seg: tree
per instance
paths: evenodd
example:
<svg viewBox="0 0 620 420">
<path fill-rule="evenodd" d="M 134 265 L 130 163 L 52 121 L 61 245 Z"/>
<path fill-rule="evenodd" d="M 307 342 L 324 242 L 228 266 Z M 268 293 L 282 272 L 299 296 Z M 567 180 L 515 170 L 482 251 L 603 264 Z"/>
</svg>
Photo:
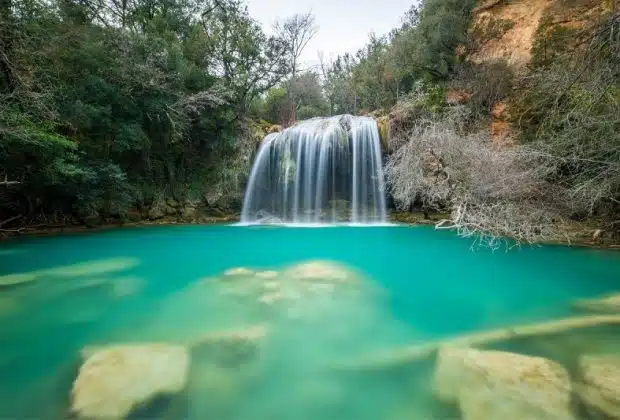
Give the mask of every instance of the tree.
<svg viewBox="0 0 620 420">
<path fill-rule="evenodd" d="M 286 73 L 282 44 L 275 38 L 266 36 L 237 0 L 95 0 L 5 1 L 1 5 L 0 39 L 2 43 L 0 77 L 0 229 L 14 230 L 32 224 L 57 223 L 125 217 L 130 212 L 143 211 L 165 199 L 186 200 L 211 206 L 234 206 L 240 201 L 253 147 L 245 121 L 248 103 L 277 83 Z"/>
<path fill-rule="evenodd" d="M 311 71 L 307 71 L 299 75 L 290 86 L 292 92 L 291 96 L 296 98 L 295 104 L 296 114 L 300 119 L 305 119 L 328 114 L 328 105 L 324 97 L 319 77 L 319 75 Z"/>
<path fill-rule="evenodd" d="M 291 112 L 286 122 L 287 124 L 294 123 L 296 119 L 296 98 L 292 95 L 293 91 L 290 87 L 295 81 L 297 74 L 300 70 L 300 58 L 307 45 L 318 32 L 318 28 L 316 24 L 314 15 L 310 12 L 302 14 L 296 14 L 275 24 L 274 29 L 276 35 L 285 45 L 286 56 L 289 67 L 289 76 L 287 86 L 288 98 Z"/>
<path fill-rule="evenodd" d="M 357 52 L 357 64 L 353 69 L 352 75 L 353 83 L 357 95 L 359 108 L 369 111 L 380 109 L 386 110 L 396 103 L 397 83 L 390 65 L 390 47 L 385 37 L 378 37 L 371 33 L 369 42 L 364 49 Z"/>
<path fill-rule="evenodd" d="M 323 77 L 323 89 L 329 104 L 330 111 L 330 115 L 343 114 L 354 114 L 357 110 L 358 98 L 353 83 L 353 70 L 357 64 L 354 57 L 348 53 L 337 57 L 336 60 L 328 64 L 321 57 L 321 66 Z"/>
<path fill-rule="evenodd" d="M 204 17 L 203 24 L 207 37 L 206 41 L 209 46 L 208 54 L 214 59 L 211 64 L 213 72 L 223 78 L 227 87 L 236 94 L 235 101 L 240 103 L 244 112 L 254 98 L 276 85 L 286 75 L 288 67 L 286 52 L 287 45 L 281 39 L 274 37 L 267 37 L 256 22 L 249 17 L 246 7 L 236 0 L 220 0 L 217 7 L 210 13 Z"/>
<path fill-rule="evenodd" d="M 453 70 L 455 61 L 455 54 L 457 46 L 465 42 L 475 0 L 424 0 L 417 9 L 412 9 L 408 14 L 409 18 L 399 31 L 392 33 L 392 39 L 393 55 L 396 67 L 403 71 L 402 77 L 412 81 L 419 78 L 428 77 L 434 80 L 446 80 Z"/>
</svg>

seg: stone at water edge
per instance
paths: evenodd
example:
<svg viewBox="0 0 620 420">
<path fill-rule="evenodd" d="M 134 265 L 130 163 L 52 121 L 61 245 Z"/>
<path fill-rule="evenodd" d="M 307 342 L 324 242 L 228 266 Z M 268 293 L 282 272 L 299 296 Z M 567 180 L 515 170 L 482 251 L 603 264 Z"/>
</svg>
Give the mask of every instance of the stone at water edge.
<svg viewBox="0 0 620 420">
<path fill-rule="evenodd" d="M 183 346 L 159 343 L 115 345 L 88 349 L 82 353 L 86 358 L 80 369 L 71 390 L 71 411 L 80 418 L 99 419 L 121 419 L 126 417 L 135 409 L 151 401 L 158 396 L 179 393 L 186 387 L 190 358 L 187 349 Z"/>
<path fill-rule="evenodd" d="M 580 358 L 579 367 L 583 382 L 575 385 L 576 392 L 588 410 L 593 416 L 614 419 L 620 419 L 620 356 L 610 355 L 585 355 Z"/>
<path fill-rule="evenodd" d="M 543 358 L 498 351 L 483 351 L 466 348 L 462 349 L 446 347 L 439 350 L 434 381 L 435 394 L 444 401 L 458 403 L 464 420 L 566 420 L 573 419 L 570 400 L 571 386 L 568 372 L 556 362 Z"/>
<path fill-rule="evenodd" d="M 151 207 L 148 212 L 148 218 L 152 220 L 155 220 L 163 218 L 166 214 L 166 206 L 165 202 L 161 201 L 156 201 L 158 202 L 153 203 Z"/>
<path fill-rule="evenodd" d="M 198 212 L 196 208 L 194 207 L 186 206 L 188 207 L 183 207 L 181 211 L 181 216 L 185 221 L 189 221 L 193 220 L 198 216 Z"/>
</svg>

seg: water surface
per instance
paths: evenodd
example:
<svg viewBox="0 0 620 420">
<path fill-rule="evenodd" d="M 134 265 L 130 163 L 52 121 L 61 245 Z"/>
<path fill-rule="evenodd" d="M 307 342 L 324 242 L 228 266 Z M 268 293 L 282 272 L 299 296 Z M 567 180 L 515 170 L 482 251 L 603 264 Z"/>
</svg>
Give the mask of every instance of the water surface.
<svg viewBox="0 0 620 420">
<path fill-rule="evenodd" d="M 273 323 L 272 331 L 257 361 L 250 369 L 222 369 L 196 362 L 195 369 L 205 369 L 203 387 L 190 388 L 179 409 L 147 412 L 149 416 L 199 419 L 215 416 L 237 420 L 281 419 L 396 419 L 414 415 L 446 417 L 429 395 L 427 379 L 432 366 L 404 368 L 397 372 L 343 373 L 337 366 L 377 352 L 500 326 L 573 316 L 575 299 L 592 297 L 619 290 L 620 253 L 558 246 L 527 247 L 506 252 L 471 248 L 471 242 L 432 228 L 403 226 L 299 228 L 264 226 L 181 226 L 126 229 L 96 233 L 20 239 L 0 244 L 0 284 L 35 276 L 34 280 L 0 287 L 0 418 L 65 418 L 70 387 L 80 361 L 79 351 L 86 345 L 146 341 L 187 342 L 200 333 Z M 232 303 L 215 292 L 224 271 L 238 267 L 281 272 L 292 265 L 309 260 L 335 261 L 355 270 L 364 281 L 363 292 L 352 295 L 340 293 L 265 312 L 250 305 Z M 201 279 L 214 289 L 196 287 Z"/>
</svg>

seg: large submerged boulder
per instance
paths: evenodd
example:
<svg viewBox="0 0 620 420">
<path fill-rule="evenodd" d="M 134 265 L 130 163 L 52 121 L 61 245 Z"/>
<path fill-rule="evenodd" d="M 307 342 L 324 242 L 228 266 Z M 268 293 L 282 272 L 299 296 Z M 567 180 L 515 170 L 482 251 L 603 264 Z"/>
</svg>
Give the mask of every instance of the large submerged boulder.
<svg viewBox="0 0 620 420">
<path fill-rule="evenodd" d="M 592 416 L 596 418 L 601 418 L 620 419 L 620 357 L 613 355 L 585 355 L 580 358 L 580 369 L 583 382 L 575 385 L 576 391 Z"/>
<path fill-rule="evenodd" d="M 458 403 L 464 420 L 565 420 L 573 418 L 570 406 L 571 385 L 567 371 L 556 362 L 543 358 L 498 351 L 483 351 L 466 348 L 447 348 L 440 349 L 437 358 L 437 364 L 435 376 L 435 391 L 438 397 L 447 402 Z"/>
<path fill-rule="evenodd" d="M 194 355 L 199 355 L 203 358 L 208 359 L 216 365 L 237 367 L 255 359 L 259 352 L 260 345 L 267 335 L 267 327 L 264 325 L 256 325 L 245 329 L 233 330 L 211 333 L 198 338 L 189 344 Z"/>
<path fill-rule="evenodd" d="M 83 353 L 85 359 L 73 384 L 71 395 L 71 411 L 80 418 L 97 419 L 121 419 L 126 417 L 135 409 L 148 403 L 158 396 L 175 394 L 183 390 L 186 385 L 190 361 L 190 357 L 186 348 L 182 346 L 157 343 L 116 345 L 91 349 Z"/>
<path fill-rule="evenodd" d="M 283 277 L 300 281 L 304 281 L 326 283 L 348 283 L 355 282 L 358 277 L 356 273 L 341 265 L 330 261 L 319 261 L 321 260 L 302 263 L 295 265 L 283 272 Z"/>
</svg>

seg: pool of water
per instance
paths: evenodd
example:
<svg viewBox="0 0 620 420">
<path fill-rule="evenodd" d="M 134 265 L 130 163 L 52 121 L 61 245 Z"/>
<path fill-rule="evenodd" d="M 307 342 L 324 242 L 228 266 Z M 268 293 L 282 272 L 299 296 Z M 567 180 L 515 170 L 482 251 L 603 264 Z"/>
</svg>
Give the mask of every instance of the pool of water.
<svg viewBox="0 0 620 420">
<path fill-rule="evenodd" d="M 134 342 L 188 343 L 203 334 L 268 325 L 268 335 L 255 360 L 245 367 L 221 367 L 191 359 L 195 377 L 181 401 L 150 408 L 147 417 L 202 419 L 374 419 L 439 418 L 454 415 L 437 406 L 431 396 L 427 379 L 432 366 L 405 366 L 395 371 L 361 372 L 339 368 L 371 354 L 497 327 L 574 316 L 573 301 L 620 290 L 620 252 L 554 246 L 516 248 L 506 252 L 471 248 L 471 242 L 448 232 L 425 227 L 386 226 L 376 227 L 330 227 L 320 228 L 224 225 L 135 228 L 96 233 L 17 239 L 0 245 L 0 418 L 66 418 L 71 385 L 80 362 L 80 351 L 84 346 Z M 295 303 L 241 301 L 222 295 L 225 271 L 241 266 L 257 272 L 271 272 L 262 281 L 277 281 L 297 264 L 316 260 L 337 262 L 360 279 L 355 294 L 333 288 L 318 296 L 295 295 Z"/>
</svg>

